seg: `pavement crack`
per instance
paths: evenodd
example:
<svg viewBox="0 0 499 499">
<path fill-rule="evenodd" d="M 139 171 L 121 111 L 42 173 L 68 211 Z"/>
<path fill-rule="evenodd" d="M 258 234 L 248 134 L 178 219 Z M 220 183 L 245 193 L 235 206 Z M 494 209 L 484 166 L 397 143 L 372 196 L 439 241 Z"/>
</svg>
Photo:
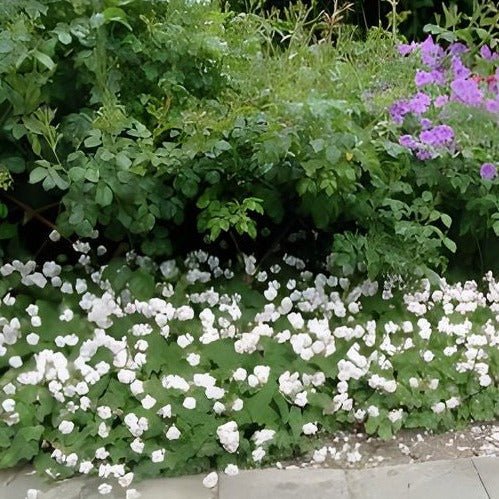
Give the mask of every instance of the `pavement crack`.
<svg viewBox="0 0 499 499">
<path fill-rule="evenodd" d="M 476 472 L 479 478 L 483 488 L 487 496 L 487 499 L 491 499 L 491 497 L 486 487 L 478 469 L 475 464 L 474 460 L 472 458 L 471 461 Z"/>
</svg>

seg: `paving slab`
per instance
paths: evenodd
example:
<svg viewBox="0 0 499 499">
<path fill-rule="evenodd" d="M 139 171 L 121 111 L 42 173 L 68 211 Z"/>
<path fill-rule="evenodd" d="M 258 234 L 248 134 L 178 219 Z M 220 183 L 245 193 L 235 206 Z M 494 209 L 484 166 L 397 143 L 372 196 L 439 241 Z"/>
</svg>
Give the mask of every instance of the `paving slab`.
<svg viewBox="0 0 499 499">
<path fill-rule="evenodd" d="M 57 482 L 44 481 L 39 476 L 32 474 L 31 470 L 24 469 L 0 472 L 0 499 L 25 499 L 27 490 L 31 488 L 40 490 L 39 499 L 125 499 L 125 491 L 115 482 L 109 481 L 113 486 L 112 492 L 104 496 L 98 493 L 97 487 L 103 481 L 93 477 L 79 477 Z M 217 499 L 218 495 L 217 489 L 209 490 L 202 485 L 203 475 L 183 477 L 145 480 L 133 486 L 141 493 L 141 499 Z"/>
<path fill-rule="evenodd" d="M 474 465 L 487 492 L 490 499 L 499 499 L 499 457 L 480 457 L 472 459 Z"/>
<path fill-rule="evenodd" d="M 340 499 L 347 498 L 347 485 L 344 471 L 327 469 L 307 469 L 287 470 L 266 469 L 255 471 L 241 471 L 238 475 L 231 477 L 221 475 L 219 481 L 219 499 L 261 499 L 265 498 L 278 499 Z"/>
<path fill-rule="evenodd" d="M 487 493 L 470 458 L 454 460 L 439 461 L 393 466 L 351 471 L 346 472 L 348 488 L 348 499 L 488 499 Z"/>
</svg>

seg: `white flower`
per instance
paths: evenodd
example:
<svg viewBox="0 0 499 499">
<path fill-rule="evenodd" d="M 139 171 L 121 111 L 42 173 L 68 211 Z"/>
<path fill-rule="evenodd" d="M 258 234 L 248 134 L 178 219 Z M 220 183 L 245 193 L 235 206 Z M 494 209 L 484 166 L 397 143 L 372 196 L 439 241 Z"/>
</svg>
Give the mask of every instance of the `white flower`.
<svg viewBox="0 0 499 499">
<path fill-rule="evenodd" d="M 388 419 L 393 423 L 397 422 L 398 420 L 402 419 L 403 415 L 403 410 L 401 409 L 395 410 L 390 411 L 388 415 Z"/>
<path fill-rule="evenodd" d="M 124 384 L 128 384 L 132 383 L 135 379 L 136 375 L 135 372 L 127 369 L 122 369 L 118 372 L 117 376 L 119 381 Z"/>
<path fill-rule="evenodd" d="M 97 412 L 98 416 L 102 419 L 109 419 L 112 415 L 111 410 L 109 406 L 100 406 L 98 407 L 97 408 Z"/>
<path fill-rule="evenodd" d="M 15 410 L 15 406 L 16 402 L 12 399 L 7 399 L 2 402 L 2 408 L 7 412 L 12 412 Z"/>
<path fill-rule="evenodd" d="M 439 402 L 431 406 L 432 409 L 434 413 L 439 414 L 445 411 L 446 407 L 446 404 L 443 402 Z"/>
<path fill-rule="evenodd" d="M 293 307 L 293 303 L 291 299 L 288 297 L 284 297 L 281 301 L 280 307 L 278 308 L 278 312 L 283 315 L 288 315 L 291 311 Z"/>
<path fill-rule="evenodd" d="M 307 405 L 308 403 L 308 396 L 306 391 L 304 391 L 297 394 L 296 395 L 294 400 L 294 404 L 296 404 L 298 406 L 303 407 Z"/>
<path fill-rule="evenodd" d="M 16 386 L 11 383 L 9 383 L 3 387 L 3 389 L 4 393 L 8 395 L 12 395 L 16 393 Z"/>
<path fill-rule="evenodd" d="M 26 340 L 28 344 L 33 346 L 38 344 L 40 338 L 38 334 L 34 333 L 31 333 L 26 336 Z"/>
<path fill-rule="evenodd" d="M 72 432 L 75 426 L 73 422 L 68 420 L 64 420 L 59 424 L 58 429 L 62 434 L 68 434 Z"/>
<path fill-rule="evenodd" d="M 218 481 L 218 475 L 216 472 L 212 472 L 205 476 L 202 483 L 207 488 L 213 488 L 217 485 Z"/>
<path fill-rule="evenodd" d="M 238 398 L 233 402 L 231 407 L 233 411 L 235 411 L 237 412 L 243 409 L 243 407 L 244 403 L 242 399 Z"/>
<path fill-rule="evenodd" d="M 271 440 L 273 439 L 276 432 L 274 430 L 264 429 L 263 430 L 257 431 L 253 434 L 252 439 L 254 442 L 256 446 L 260 446 L 266 442 Z"/>
<path fill-rule="evenodd" d="M 434 378 L 429 381 L 428 385 L 431 390 L 435 390 L 437 389 L 439 385 L 439 380 L 436 378 Z"/>
<path fill-rule="evenodd" d="M 186 393 L 189 389 L 189 385 L 185 379 L 180 376 L 176 375 L 167 375 L 162 378 L 162 384 L 164 388 L 168 389 L 172 388 L 180 390 Z"/>
<path fill-rule="evenodd" d="M 319 464 L 325 462 L 327 455 L 328 450 L 326 446 L 325 446 L 320 449 L 318 449 L 314 451 L 312 459 L 314 462 Z"/>
<path fill-rule="evenodd" d="M 219 440 L 225 450 L 230 453 L 235 453 L 239 446 L 239 434 L 238 430 L 237 423 L 233 421 L 229 421 L 229 422 L 219 426 L 216 431 Z"/>
<path fill-rule="evenodd" d="M 214 386 L 210 386 L 206 388 L 205 393 L 206 397 L 211 400 L 213 399 L 217 400 L 218 399 L 222 399 L 225 394 L 225 390 L 221 388 Z"/>
<path fill-rule="evenodd" d="M 203 374 L 194 374 L 193 379 L 193 381 L 196 386 L 206 388 L 214 386 L 216 382 L 216 380 L 214 377 L 207 373 Z"/>
<path fill-rule="evenodd" d="M 268 366 L 258 365 L 254 368 L 253 372 L 256 377 L 257 377 L 259 384 L 263 384 L 267 383 L 269 377 L 270 371 L 270 367 Z"/>
<path fill-rule="evenodd" d="M 98 430 L 98 435 L 102 438 L 106 438 L 109 436 L 110 428 L 103 422 L 102 421 L 99 425 Z"/>
<path fill-rule="evenodd" d="M 9 365 L 14 368 L 18 368 L 22 366 L 23 364 L 23 362 L 20 356 L 11 356 L 9 360 Z"/>
<path fill-rule="evenodd" d="M 225 474 L 229 476 L 234 476 L 238 475 L 239 471 L 238 466 L 234 464 L 229 464 L 225 467 L 224 472 Z"/>
<path fill-rule="evenodd" d="M 177 338 L 177 344 L 183 349 L 184 349 L 191 344 L 194 340 L 193 336 L 189 334 L 184 334 L 186 335 L 182 335 Z"/>
<path fill-rule="evenodd" d="M 300 313 L 292 312 L 294 313 L 290 313 L 286 316 L 291 326 L 295 329 L 301 329 L 304 325 L 304 320 L 301 314 Z"/>
<path fill-rule="evenodd" d="M 479 381 L 480 386 L 484 387 L 488 387 L 492 382 L 492 378 L 487 374 L 484 374 L 480 376 Z"/>
<path fill-rule="evenodd" d="M 383 388 L 386 392 L 390 393 L 394 393 L 395 392 L 397 388 L 397 384 L 395 380 L 389 380 L 384 383 Z"/>
<path fill-rule="evenodd" d="M 267 300 L 271 302 L 276 298 L 278 293 L 276 289 L 274 287 L 270 286 L 264 291 L 264 295 Z"/>
<path fill-rule="evenodd" d="M 72 467 L 76 466 L 76 465 L 78 461 L 78 457 L 76 453 L 70 453 L 66 458 L 66 465 Z"/>
<path fill-rule="evenodd" d="M 133 395 L 136 396 L 136 395 L 144 393 L 144 389 L 143 382 L 139 380 L 134 380 L 130 385 L 130 389 Z"/>
<path fill-rule="evenodd" d="M 253 374 L 250 374 L 247 381 L 250 387 L 254 387 L 258 386 L 259 382 L 257 377 Z"/>
<path fill-rule="evenodd" d="M 378 407 L 372 405 L 367 408 L 367 411 L 370 417 L 378 417 L 380 413 Z"/>
<path fill-rule="evenodd" d="M 306 435 L 314 435 L 318 430 L 318 428 L 316 424 L 312 423 L 305 423 L 302 428 L 302 432 Z"/>
<path fill-rule="evenodd" d="M 107 458 L 111 454 L 104 448 L 106 447 L 101 447 L 97 449 L 96 450 L 95 455 L 96 459 L 101 459 L 103 460 Z"/>
<path fill-rule="evenodd" d="M 194 367 L 200 364 L 200 355 L 195 353 L 192 353 L 187 356 L 187 361 L 189 364 L 190 365 Z"/>
<path fill-rule="evenodd" d="M 459 406 L 460 405 L 460 401 L 459 398 L 455 397 L 452 397 L 446 401 L 446 405 L 448 409 L 453 409 Z"/>
<path fill-rule="evenodd" d="M 253 461 L 258 462 L 260 462 L 263 458 L 265 456 L 266 452 L 262 447 L 258 447 L 253 451 L 252 452 L 252 457 Z"/>
<path fill-rule="evenodd" d="M 125 488 L 129 487 L 132 482 L 134 478 L 134 474 L 133 472 L 129 472 L 119 478 L 118 477 L 118 482 L 121 487 Z"/>
<path fill-rule="evenodd" d="M 169 440 L 176 440 L 180 438 L 181 434 L 181 433 L 175 425 L 173 425 L 167 430 L 166 434 L 166 438 Z"/>
<path fill-rule="evenodd" d="M 91 461 L 84 461 L 80 463 L 79 470 L 80 473 L 87 474 L 92 470 L 94 466 Z"/>
<path fill-rule="evenodd" d="M 172 409 L 170 404 L 167 404 L 158 410 L 157 414 L 164 418 L 171 418 L 172 413 Z"/>
<path fill-rule="evenodd" d="M 196 405 L 196 399 L 192 397 L 186 397 L 183 402 L 183 407 L 190 410 L 195 409 Z"/>
<path fill-rule="evenodd" d="M 426 350 L 423 354 L 423 358 L 425 362 L 431 362 L 434 358 L 435 357 L 433 353 L 433 352 L 429 351 L 431 350 Z"/>
<path fill-rule="evenodd" d="M 102 495 L 106 495 L 112 492 L 112 485 L 105 483 L 103 483 L 98 486 L 98 492 Z"/>
<path fill-rule="evenodd" d="M 130 446 L 133 451 L 139 454 L 140 454 L 143 452 L 145 444 L 144 443 L 140 438 L 136 438 L 131 442 Z"/>
<path fill-rule="evenodd" d="M 165 454 L 165 450 L 164 448 L 153 451 L 151 454 L 151 461 L 154 463 L 159 463 L 164 461 Z"/>
<path fill-rule="evenodd" d="M 89 391 L 88 384 L 85 382 L 80 382 L 75 386 L 75 390 L 78 395 L 86 395 Z"/>
<path fill-rule="evenodd" d="M 409 384 L 411 388 L 418 388 L 419 386 L 419 382 L 417 378 L 413 377 L 412 376 L 409 380 Z"/>
<path fill-rule="evenodd" d="M 190 320 L 194 318 L 194 311 L 191 307 L 187 306 L 181 306 L 176 310 L 175 315 L 178 320 L 183 321 Z"/>
<path fill-rule="evenodd" d="M 26 494 L 26 498 L 24 499 L 37 499 L 39 495 L 40 491 L 41 490 L 35 489 L 28 489 Z"/>
<path fill-rule="evenodd" d="M 51 231 L 48 237 L 52 242 L 56 242 L 60 240 L 60 233 L 56 230 L 55 229 Z"/>
<path fill-rule="evenodd" d="M 156 399 L 149 395 L 146 395 L 142 400 L 141 402 L 142 406 L 146 409 L 151 409 L 156 403 L 157 402 Z"/>
<path fill-rule="evenodd" d="M 213 408 L 214 412 L 219 415 L 223 413 L 225 410 L 225 405 L 222 403 L 218 401 L 214 403 Z"/>
</svg>

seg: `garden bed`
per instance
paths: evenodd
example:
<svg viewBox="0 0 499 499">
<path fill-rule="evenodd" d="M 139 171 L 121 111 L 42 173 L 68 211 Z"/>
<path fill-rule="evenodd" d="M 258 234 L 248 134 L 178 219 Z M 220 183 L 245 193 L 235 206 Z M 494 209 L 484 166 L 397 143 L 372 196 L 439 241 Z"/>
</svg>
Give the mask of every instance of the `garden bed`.
<svg viewBox="0 0 499 499">
<path fill-rule="evenodd" d="M 98 473 L 104 481 L 115 479 L 124 487 L 136 479 L 161 475 L 202 472 L 214 467 L 234 473 L 240 467 L 269 465 L 314 450 L 325 435 L 354 428 L 387 439 L 404 427 L 442 431 L 475 420 L 494 420 L 498 409 L 498 328 L 499 287 L 490 272 L 481 283 L 448 284 L 443 280 L 433 286 L 426 280 L 407 283 L 393 278 L 380 288 L 376 282 L 330 274 L 325 263 L 323 272 L 310 272 L 299 258 L 287 256 L 265 270 L 256 268 L 252 257 L 245 257 L 245 273 L 240 275 L 203 251 L 192 253 L 181 265 L 172 260 L 156 265 L 149 259 L 129 253 L 127 261 L 92 267 L 89 243 L 76 243 L 81 263 L 74 267 L 14 261 L 0 267 L 5 294 L 1 308 L 3 328 L 1 445 L 4 449 L 0 463 L 3 468 L 31 459 L 41 473 L 60 479 L 79 473 Z"/>
</svg>

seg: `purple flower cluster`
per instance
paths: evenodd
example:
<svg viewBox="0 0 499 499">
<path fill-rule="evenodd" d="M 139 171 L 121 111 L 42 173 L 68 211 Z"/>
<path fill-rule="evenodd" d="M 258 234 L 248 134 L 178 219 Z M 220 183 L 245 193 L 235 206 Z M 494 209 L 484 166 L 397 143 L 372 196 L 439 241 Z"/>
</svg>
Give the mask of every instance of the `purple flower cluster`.
<svg viewBox="0 0 499 499">
<path fill-rule="evenodd" d="M 495 61 L 499 61 L 499 54 L 486 46 L 480 47 L 481 69 L 489 67 L 495 72 L 486 76 L 474 74 L 472 65 L 468 65 L 474 54 L 463 43 L 452 43 L 445 49 L 429 37 L 421 43 L 400 44 L 397 48 L 403 57 L 417 52 L 424 66 L 417 70 L 414 79 L 417 91 L 412 97 L 396 101 L 388 110 L 394 123 L 405 128 L 411 124 L 412 132 L 400 135 L 399 144 L 411 151 L 419 160 L 427 160 L 458 150 L 459 143 L 456 138 L 454 129 L 446 121 L 446 108 L 449 103 L 454 103 L 468 107 L 483 109 L 496 116 L 499 125 L 499 67 Z M 491 163 L 484 163 L 480 170 L 481 177 L 486 180 L 493 180 L 497 175 L 497 167 Z M 405 121 L 408 116 L 412 116 L 411 121 Z"/>
<path fill-rule="evenodd" d="M 497 175 L 497 169 L 495 165 L 491 163 L 483 163 L 480 169 L 480 175 L 482 179 L 487 180 L 493 180 Z"/>
</svg>

